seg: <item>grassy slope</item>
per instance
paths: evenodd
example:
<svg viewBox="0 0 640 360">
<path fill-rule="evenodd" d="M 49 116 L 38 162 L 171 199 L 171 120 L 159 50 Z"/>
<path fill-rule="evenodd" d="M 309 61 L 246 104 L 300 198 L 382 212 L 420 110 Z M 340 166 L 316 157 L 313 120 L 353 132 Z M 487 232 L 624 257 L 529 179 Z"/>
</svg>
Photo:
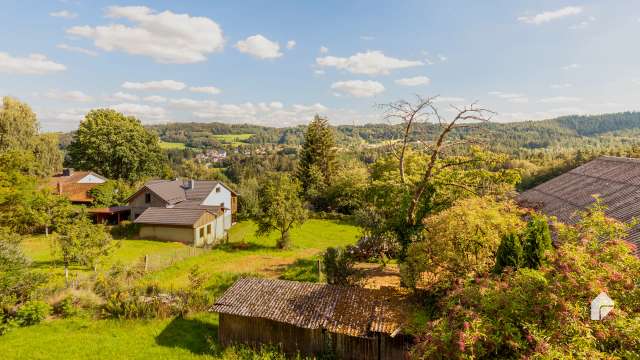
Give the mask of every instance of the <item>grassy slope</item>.
<svg viewBox="0 0 640 360">
<path fill-rule="evenodd" d="M 160 146 L 162 149 L 169 150 L 178 150 L 185 149 L 186 145 L 184 143 L 180 143 L 168 142 L 160 141 Z"/>
<path fill-rule="evenodd" d="M 217 314 L 202 314 L 184 319 L 146 320 L 96 320 L 80 318 L 48 321 L 38 325 L 14 330 L 0 337 L 0 359 L 145 359 L 210 359 L 215 357 L 209 355 L 208 337 L 214 340 L 217 335 Z"/>
<path fill-rule="evenodd" d="M 0 338 L 0 359 L 105 359 L 116 358 L 139 359 L 207 359 L 223 357 L 209 355 L 209 340 L 215 343 L 217 332 L 217 314 L 199 314 L 190 318 L 182 319 L 117 321 L 77 318 L 61 320 L 51 320 L 35 326 L 15 329 Z M 289 250 L 276 250 L 274 246 L 277 235 L 273 234 L 266 238 L 255 237 L 256 224 L 249 222 L 242 222 L 233 227 L 230 233 L 230 242 L 246 242 L 250 248 L 243 250 L 213 250 L 185 260 L 158 272 L 150 274 L 145 281 L 158 281 L 164 286 L 184 286 L 187 282 L 189 269 L 195 264 L 209 276 L 208 287 L 213 290 L 222 278 L 243 272 L 256 272 L 266 276 L 277 276 L 297 259 L 303 259 L 318 254 L 329 246 L 345 245 L 355 242 L 361 231 L 355 226 L 335 221 L 321 220 L 310 220 L 292 232 L 293 247 Z M 135 260 L 138 256 L 153 251 L 159 254 L 173 252 L 175 248 L 184 245 L 149 241 L 128 240 L 109 258 L 113 260 Z M 41 237 L 27 240 L 24 246 L 34 260 L 46 262 L 50 260 L 48 240 Z"/>
<path fill-rule="evenodd" d="M 318 254 L 328 247 L 355 243 L 360 233 L 360 229 L 355 226 L 335 221 L 311 219 L 307 221 L 304 225 L 293 230 L 291 236 L 293 244 L 292 248 L 288 250 L 279 250 L 274 248 L 278 234 L 274 233 L 264 238 L 255 236 L 256 225 L 251 222 L 239 223 L 230 230 L 230 242 L 235 243 L 245 241 L 250 248 L 244 250 L 216 249 L 199 256 L 187 259 L 158 272 L 153 273 L 146 277 L 145 281 L 158 283 L 162 287 L 182 287 L 187 285 L 189 269 L 196 265 L 205 273 L 212 277 L 206 285 L 213 286 L 219 277 L 233 273 L 259 273 L 266 276 L 277 276 L 289 265 L 298 259 L 312 256 Z"/>
</svg>

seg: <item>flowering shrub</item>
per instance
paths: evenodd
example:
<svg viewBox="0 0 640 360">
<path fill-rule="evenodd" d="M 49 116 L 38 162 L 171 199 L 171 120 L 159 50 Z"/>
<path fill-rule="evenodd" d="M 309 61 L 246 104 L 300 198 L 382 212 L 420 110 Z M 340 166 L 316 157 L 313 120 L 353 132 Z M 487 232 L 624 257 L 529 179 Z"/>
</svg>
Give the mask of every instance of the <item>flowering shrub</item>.
<svg viewBox="0 0 640 360">
<path fill-rule="evenodd" d="M 535 358 L 546 359 L 569 358 L 636 358 L 640 351 L 640 285 L 637 278 L 640 273 L 640 260 L 632 255 L 628 244 L 615 238 L 622 236 L 624 226 L 604 217 L 602 209 L 595 208 L 581 215 L 583 220 L 574 226 L 565 226 L 562 230 L 563 242 L 556 251 L 549 254 L 548 260 L 538 269 L 524 268 L 499 274 L 486 274 L 466 282 L 459 282 L 437 304 L 436 316 L 416 329 L 417 342 L 412 354 L 419 358 L 475 358 Z M 615 301 L 615 309 L 602 321 L 590 321 L 590 302 L 603 290 Z"/>
</svg>

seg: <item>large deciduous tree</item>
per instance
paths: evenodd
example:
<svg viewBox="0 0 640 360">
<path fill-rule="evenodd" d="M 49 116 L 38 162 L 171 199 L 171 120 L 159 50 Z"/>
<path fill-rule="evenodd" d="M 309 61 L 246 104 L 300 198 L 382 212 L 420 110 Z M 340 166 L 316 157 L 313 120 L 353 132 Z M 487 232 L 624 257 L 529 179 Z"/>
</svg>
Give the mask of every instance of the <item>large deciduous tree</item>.
<svg viewBox="0 0 640 360">
<path fill-rule="evenodd" d="M 116 179 L 124 179 L 132 181 L 149 176 L 161 175 L 164 165 L 164 156 L 159 145 L 159 138 L 145 129 L 139 120 L 110 109 L 99 109 L 90 111 L 80 125 L 68 149 L 71 164 L 76 168 L 95 171 L 109 178 Z"/>
<path fill-rule="evenodd" d="M 296 176 L 301 183 L 304 194 L 311 200 L 318 197 L 320 192 L 326 188 L 330 183 L 335 171 L 336 146 L 334 130 L 330 127 L 327 119 L 316 115 L 307 128 L 304 138 L 304 142 L 301 150 Z"/>
<path fill-rule="evenodd" d="M 288 174 L 278 174 L 276 173 L 264 182 L 259 192 L 261 196 L 259 205 L 260 209 L 259 213 L 256 219 L 258 226 L 257 235 L 266 235 L 276 230 L 280 235 L 277 244 L 277 248 L 287 248 L 290 243 L 289 231 L 295 226 L 303 224 L 307 217 L 307 212 L 299 196 L 300 188 L 300 184 L 296 179 L 292 179 Z"/>
</svg>

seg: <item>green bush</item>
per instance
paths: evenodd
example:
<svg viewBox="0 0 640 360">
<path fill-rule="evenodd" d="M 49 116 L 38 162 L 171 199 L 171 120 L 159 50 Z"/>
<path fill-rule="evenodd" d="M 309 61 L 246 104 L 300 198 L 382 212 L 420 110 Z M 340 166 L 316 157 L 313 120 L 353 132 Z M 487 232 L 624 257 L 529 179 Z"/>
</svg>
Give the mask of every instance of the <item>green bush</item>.
<svg viewBox="0 0 640 360">
<path fill-rule="evenodd" d="M 121 239 L 130 239 L 138 237 L 140 228 L 140 225 L 134 223 L 130 221 L 123 221 L 118 225 L 111 227 L 111 234 L 114 238 Z"/>
<path fill-rule="evenodd" d="M 509 267 L 513 269 L 517 269 L 522 265 L 523 259 L 523 249 L 519 235 L 515 233 L 504 235 L 496 253 L 496 261 L 494 269 L 496 273 L 501 273 L 505 268 Z"/>
<path fill-rule="evenodd" d="M 51 310 L 50 306 L 46 303 L 42 301 L 38 301 L 32 300 L 20 306 L 16 312 L 15 316 L 15 320 L 22 326 L 26 326 L 33 325 L 39 323 L 43 320 L 49 315 Z"/>
<path fill-rule="evenodd" d="M 353 284 L 356 280 L 358 273 L 354 266 L 354 262 L 350 254 L 343 247 L 328 247 L 323 256 L 323 266 L 326 277 L 329 284 L 344 285 L 348 285 Z"/>
<path fill-rule="evenodd" d="M 545 258 L 546 251 L 550 249 L 552 244 L 551 236 L 547 220 L 541 216 L 533 216 L 533 218 L 529 221 L 522 237 L 523 253 L 523 266 L 534 269 L 539 268 Z"/>
<path fill-rule="evenodd" d="M 69 317 L 77 314 L 77 310 L 72 296 L 68 296 L 53 305 L 53 313 L 59 316 L 64 317 Z"/>
</svg>

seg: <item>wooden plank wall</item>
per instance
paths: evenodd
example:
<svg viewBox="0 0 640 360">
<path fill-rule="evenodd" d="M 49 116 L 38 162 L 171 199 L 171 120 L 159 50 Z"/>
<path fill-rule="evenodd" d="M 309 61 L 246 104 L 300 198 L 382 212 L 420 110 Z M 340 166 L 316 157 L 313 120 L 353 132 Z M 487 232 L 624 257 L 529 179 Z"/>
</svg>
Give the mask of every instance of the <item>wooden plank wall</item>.
<svg viewBox="0 0 640 360">
<path fill-rule="evenodd" d="M 310 356 L 332 353 L 339 359 L 367 360 L 372 359 L 379 359 L 386 360 L 406 358 L 407 345 L 405 339 L 400 335 L 394 338 L 383 335 L 363 338 L 331 333 L 318 329 L 306 329 L 287 324 L 265 319 L 245 317 L 220 313 L 219 322 L 219 341 L 224 346 L 236 344 L 244 344 L 257 349 L 264 344 L 276 345 L 281 351 L 291 356 L 298 354 Z"/>
</svg>

